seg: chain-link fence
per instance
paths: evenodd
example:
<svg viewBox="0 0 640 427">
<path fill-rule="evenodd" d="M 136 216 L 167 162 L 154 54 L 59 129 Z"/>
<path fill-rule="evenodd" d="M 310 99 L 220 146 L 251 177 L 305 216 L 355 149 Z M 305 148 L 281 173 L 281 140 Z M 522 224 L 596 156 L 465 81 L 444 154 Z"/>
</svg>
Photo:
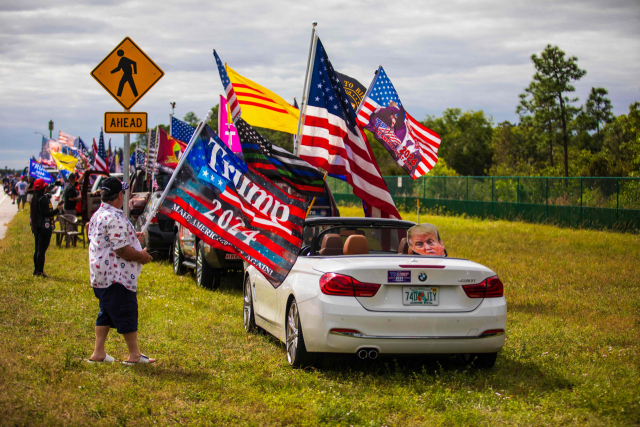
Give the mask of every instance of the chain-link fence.
<svg viewBox="0 0 640 427">
<path fill-rule="evenodd" d="M 414 180 L 407 176 L 388 176 L 384 178 L 399 211 L 416 212 L 419 199 L 421 213 L 431 212 L 441 214 L 465 214 L 482 218 L 519 219 L 532 222 L 549 223 L 564 226 L 600 229 L 640 230 L 640 178 L 606 178 L 586 177 L 570 178 L 548 177 L 457 177 L 427 176 Z M 344 205 L 361 205 L 361 200 L 354 195 L 351 187 L 345 182 L 332 178 L 326 178 L 337 202 Z"/>
</svg>

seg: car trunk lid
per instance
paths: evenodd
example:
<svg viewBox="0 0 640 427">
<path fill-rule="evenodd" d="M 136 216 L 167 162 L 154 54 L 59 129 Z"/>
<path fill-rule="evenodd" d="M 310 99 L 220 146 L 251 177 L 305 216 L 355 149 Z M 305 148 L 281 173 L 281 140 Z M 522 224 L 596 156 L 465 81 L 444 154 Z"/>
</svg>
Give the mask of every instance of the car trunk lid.
<svg viewBox="0 0 640 427">
<path fill-rule="evenodd" d="M 467 312 L 476 309 L 483 299 L 479 298 L 468 298 L 461 285 L 480 283 L 486 278 L 495 274 L 485 267 L 467 260 L 449 258 L 400 256 L 401 257 L 355 256 L 328 258 L 314 268 L 319 271 L 336 273 L 352 277 L 361 282 L 381 284 L 376 294 L 371 297 L 355 297 L 364 308 L 371 311 L 390 312 Z"/>
</svg>

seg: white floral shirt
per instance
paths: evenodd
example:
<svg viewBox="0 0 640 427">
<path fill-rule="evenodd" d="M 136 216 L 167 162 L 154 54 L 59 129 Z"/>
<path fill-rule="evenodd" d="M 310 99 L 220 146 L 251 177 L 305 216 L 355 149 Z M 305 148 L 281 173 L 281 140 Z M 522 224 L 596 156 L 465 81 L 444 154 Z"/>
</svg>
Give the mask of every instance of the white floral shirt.
<svg viewBox="0 0 640 427">
<path fill-rule="evenodd" d="M 123 211 L 103 202 L 100 207 L 92 216 L 88 226 L 89 250 L 90 278 L 92 287 L 99 288 L 107 288 L 115 283 L 119 283 L 135 293 L 137 289 L 137 278 L 141 272 L 142 264 L 120 258 L 114 251 L 128 245 L 140 252 L 141 247 L 134 228 L 130 221 L 126 218 Z"/>
</svg>

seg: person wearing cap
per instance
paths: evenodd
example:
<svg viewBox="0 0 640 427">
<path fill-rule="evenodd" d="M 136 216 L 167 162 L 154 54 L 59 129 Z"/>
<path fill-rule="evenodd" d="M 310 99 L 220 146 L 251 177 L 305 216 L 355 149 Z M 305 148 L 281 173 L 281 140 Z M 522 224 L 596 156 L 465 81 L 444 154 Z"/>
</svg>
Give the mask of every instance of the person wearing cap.
<svg viewBox="0 0 640 427">
<path fill-rule="evenodd" d="M 105 342 L 111 327 L 116 328 L 117 332 L 123 335 L 128 348 L 129 357 L 124 364 L 154 363 L 156 359 L 151 359 L 140 352 L 137 339 L 138 324 L 137 279 L 142 269 L 142 265 L 148 263 L 153 258 L 141 246 L 140 240 L 144 237 L 143 233 L 137 233 L 121 209 L 124 201 L 124 194 L 129 185 L 111 176 L 101 184 L 101 205 L 91 218 L 88 229 L 90 278 L 94 293 L 99 302 L 99 311 L 95 328 L 95 347 L 89 362 L 113 362 L 114 358 L 108 355 L 105 350 Z"/>
<path fill-rule="evenodd" d="M 32 230 L 35 239 L 34 262 L 34 270 L 33 275 L 37 276 L 48 277 L 44 272 L 45 254 L 49 246 L 54 226 L 53 218 L 58 214 L 58 208 L 54 210 L 49 196 L 45 194 L 47 184 L 41 179 L 37 179 L 34 183 L 34 194 L 31 203 L 30 217 Z"/>
</svg>

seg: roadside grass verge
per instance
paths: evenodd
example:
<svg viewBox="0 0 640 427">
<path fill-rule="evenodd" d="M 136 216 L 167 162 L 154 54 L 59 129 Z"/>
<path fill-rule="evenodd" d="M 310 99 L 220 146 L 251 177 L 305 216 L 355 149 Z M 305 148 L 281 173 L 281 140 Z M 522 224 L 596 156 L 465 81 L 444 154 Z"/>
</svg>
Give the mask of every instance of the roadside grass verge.
<svg viewBox="0 0 640 427">
<path fill-rule="evenodd" d="M 243 332 L 241 275 L 225 277 L 220 291 L 212 292 L 196 287 L 192 275 L 174 276 L 168 262 L 147 264 L 139 280 L 140 343 L 143 353 L 159 359 L 156 366 L 90 365 L 83 361 L 91 355 L 97 302 L 88 283 L 87 249 L 50 247 L 45 268 L 50 279 L 33 278 L 32 243 L 27 211 L 15 216 L 0 247 L 0 425 L 149 425 L 154 424 L 225 425 L 515 425 L 638 425 L 640 421 L 640 298 L 639 293 L 640 239 L 638 235 L 567 229 L 516 222 L 490 221 L 452 217 L 421 216 L 421 221 L 437 224 L 450 256 L 468 258 L 492 268 L 503 280 L 509 306 L 507 342 L 493 370 L 470 370 L 451 357 L 384 357 L 364 364 L 353 356 L 328 356 L 320 369 L 293 370 L 287 365 L 283 346 L 271 337 Z M 112 331 L 106 350 L 120 361 L 126 357 L 126 347 L 121 337 Z M 341 208 L 342 216 L 360 216 L 359 209 Z"/>
</svg>

